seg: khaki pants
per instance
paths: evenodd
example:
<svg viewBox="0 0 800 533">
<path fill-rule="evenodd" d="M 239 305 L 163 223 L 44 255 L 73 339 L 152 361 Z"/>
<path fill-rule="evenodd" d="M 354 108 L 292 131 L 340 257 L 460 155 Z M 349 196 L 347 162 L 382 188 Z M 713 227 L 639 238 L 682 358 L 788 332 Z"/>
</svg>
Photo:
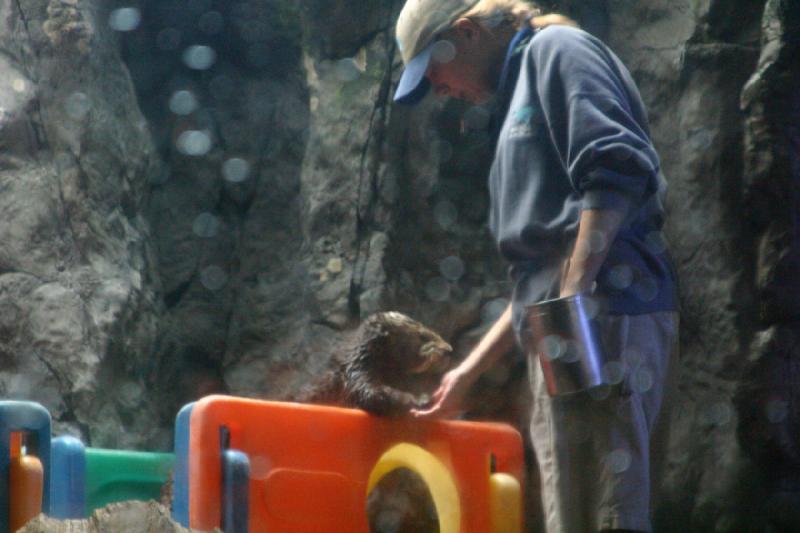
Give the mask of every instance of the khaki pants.
<svg viewBox="0 0 800 533">
<path fill-rule="evenodd" d="M 659 417 L 663 398 L 670 398 L 677 358 L 678 314 L 670 311 L 643 315 L 609 315 L 601 319 L 601 334 L 605 348 L 620 354 L 622 366 L 608 367 L 607 378 L 610 385 L 579 393 L 551 398 L 548 394 L 539 363 L 534 354 L 529 356 L 529 374 L 533 400 L 530 428 L 532 442 L 538 461 L 544 517 L 548 533 L 583 533 L 607 529 L 627 529 L 650 532 L 651 471 L 655 457 L 651 457 L 651 441 L 666 439 L 667 416 Z"/>
</svg>

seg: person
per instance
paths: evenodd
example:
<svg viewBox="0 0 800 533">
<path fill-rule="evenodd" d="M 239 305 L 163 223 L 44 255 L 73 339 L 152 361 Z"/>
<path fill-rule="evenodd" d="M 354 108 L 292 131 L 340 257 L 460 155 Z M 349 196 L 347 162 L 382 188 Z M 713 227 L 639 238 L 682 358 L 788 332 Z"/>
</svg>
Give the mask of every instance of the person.
<svg viewBox="0 0 800 533">
<path fill-rule="evenodd" d="M 428 91 L 480 105 L 494 103 L 496 148 L 489 176 L 489 225 L 501 255 L 509 261 L 514 290 L 507 308 L 465 359 L 444 376 L 429 405 L 411 412 L 420 419 L 458 416 L 467 393 L 479 376 L 519 343 L 528 353 L 528 370 L 533 399 L 530 416 L 530 434 L 538 465 L 545 524 L 548 532 L 623 531 L 650 531 L 651 439 L 677 354 L 678 314 L 677 281 L 662 234 L 665 183 L 649 133 L 645 108 L 631 75 L 613 52 L 598 39 L 580 29 L 566 17 L 545 14 L 522 0 L 407 0 L 397 21 L 396 37 L 405 67 L 395 94 L 396 103 L 417 104 Z M 549 396 L 534 348 L 526 345 L 526 307 L 547 299 L 588 294 L 605 302 L 599 322 L 605 348 L 619 356 L 619 363 L 603 368 L 606 385 L 569 395 Z"/>
</svg>

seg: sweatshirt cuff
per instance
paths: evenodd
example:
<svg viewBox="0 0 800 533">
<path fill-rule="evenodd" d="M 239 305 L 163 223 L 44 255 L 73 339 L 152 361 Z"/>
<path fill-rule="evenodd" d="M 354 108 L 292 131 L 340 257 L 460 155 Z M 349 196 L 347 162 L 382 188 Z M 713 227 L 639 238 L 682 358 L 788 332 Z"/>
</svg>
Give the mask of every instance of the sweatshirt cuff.
<svg viewBox="0 0 800 533">
<path fill-rule="evenodd" d="M 623 212 L 627 212 L 631 202 L 630 196 L 615 190 L 598 190 L 589 190 L 585 191 L 582 197 L 581 210 L 593 209 L 602 210 L 611 210 Z"/>
</svg>

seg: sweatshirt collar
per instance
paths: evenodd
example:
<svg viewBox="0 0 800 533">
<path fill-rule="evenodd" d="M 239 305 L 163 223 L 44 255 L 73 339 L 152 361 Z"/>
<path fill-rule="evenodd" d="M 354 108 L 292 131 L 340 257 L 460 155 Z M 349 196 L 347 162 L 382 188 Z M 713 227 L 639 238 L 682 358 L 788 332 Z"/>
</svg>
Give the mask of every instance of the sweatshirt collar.
<svg viewBox="0 0 800 533">
<path fill-rule="evenodd" d="M 517 32 L 512 39 L 508 47 L 501 72 L 498 88 L 498 93 L 501 97 L 512 91 L 518 76 L 522 52 L 529 42 L 535 33 L 534 29 L 530 26 L 530 22 L 526 21 L 522 29 Z"/>
<path fill-rule="evenodd" d="M 527 20 L 523 27 L 513 37 L 508 47 L 501 72 L 495 98 L 493 117 L 490 123 L 489 130 L 492 140 L 496 141 L 506 114 L 519 74 L 521 63 L 522 53 L 532 37 L 537 32 L 530 26 L 530 20 Z"/>
</svg>

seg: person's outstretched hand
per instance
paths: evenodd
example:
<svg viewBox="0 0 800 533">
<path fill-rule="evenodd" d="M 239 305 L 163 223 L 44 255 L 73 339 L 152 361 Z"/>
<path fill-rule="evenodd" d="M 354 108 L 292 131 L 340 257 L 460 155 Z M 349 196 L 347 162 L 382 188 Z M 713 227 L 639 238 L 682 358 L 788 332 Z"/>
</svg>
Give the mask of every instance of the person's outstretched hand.
<svg viewBox="0 0 800 533">
<path fill-rule="evenodd" d="M 463 403 L 468 391 L 472 384 L 472 381 L 458 366 L 444 375 L 438 388 L 433 394 L 429 405 L 420 409 L 412 409 L 410 412 L 413 417 L 426 419 L 447 418 L 455 417 L 463 412 Z"/>
</svg>

